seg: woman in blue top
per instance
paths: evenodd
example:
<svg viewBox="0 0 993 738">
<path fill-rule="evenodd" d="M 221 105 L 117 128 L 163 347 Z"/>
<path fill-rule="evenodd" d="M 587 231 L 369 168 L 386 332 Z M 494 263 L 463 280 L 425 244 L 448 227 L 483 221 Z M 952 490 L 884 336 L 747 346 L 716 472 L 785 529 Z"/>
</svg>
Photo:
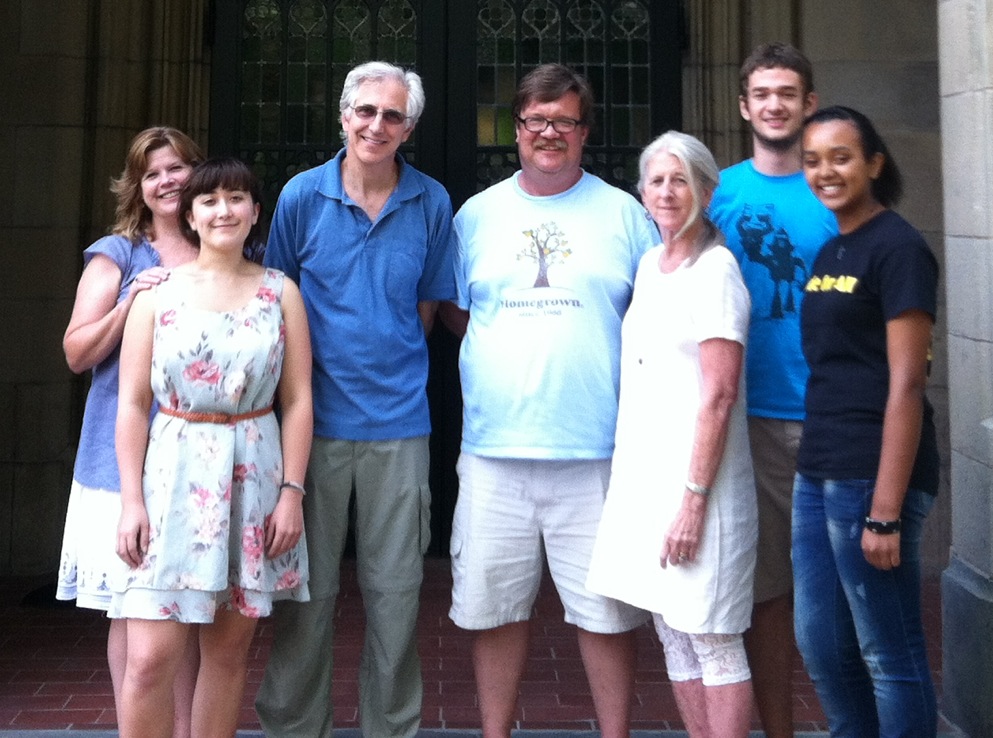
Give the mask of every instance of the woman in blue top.
<svg viewBox="0 0 993 738">
<path fill-rule="evenodd" d="M 117 408 L 119 356 L 125 322 L 136 295 L 168 279 L 170 269 L 195 259 L 198 249 L 182 234 L 178 215 L 179 195 L 194 166 L 204 157 L 196 143 L 177 129 L 157 127 L 141 131 L 131 142 L 122 174 L 111 183 L 117 199 L 116 220 L 111 233 L 84 250 L 84 267 L 63 344 L 68 366 L 76 374 L 92 369 L 92 381 L 86 403 L 68 507 L 58 580 L 57 599 L 76 600 L 78 606 L 107 611 L 110 601 L 108 574 L 121 566 L 115 551 L 117 525 L 120 514 L 120 481 L 114 443 L 114 432 Z M 118 708 L 126 655 L 125 621 L 111 620 L 108 637 L 108 660 Z M 189 736 L 193 678 L 196 670 L 195 650 L 191 650 L 192 658 L 177 683 L 175 736 Z"/>
<path fill-rule="evenodd" d="M 925 651 L 920 602 L 920 542 L 923 524 L 938 488 L 938 457 L 932 409 L 925 395 L 931 334 L 936 312 L 937 262 L 921 235 L 890 208 L 901 195 L 901 176 L 880 137 L 866 116 L 847 108 L 835 107 L 816 112 L 804 125 L 803 164 L 807 182 L 818 199 L 836 215 L 840 234 L 824 246 L 813 266 L 801 312 L 802 346 L 811 371 L 806 394 L 806 419 L 798 457 L 793 516 L 793 555 L 797 642 L 828 719 L 832 736 L 935 736 L 936 728 L 935 696 Z"/>
</svg>

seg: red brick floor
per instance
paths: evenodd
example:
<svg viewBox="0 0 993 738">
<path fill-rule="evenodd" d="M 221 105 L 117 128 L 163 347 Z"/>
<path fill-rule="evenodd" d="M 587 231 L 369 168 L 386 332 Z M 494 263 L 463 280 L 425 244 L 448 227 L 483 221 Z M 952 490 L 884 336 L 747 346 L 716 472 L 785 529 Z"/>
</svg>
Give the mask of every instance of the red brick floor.
<svg viewBox="0 0 993 738">
<path fill-rule="evenodd" d="M 20 604 L 23 593 L 40 583 L 36 580 L 0 580 L 0 730 L 113 728 L 115 724 L 112 695 L 105 658 L 106 621 L 101 614 L 65 606 Z M 522 687 L 517 719 L 521 729 L 594 730 L 596 726 L 573 628 L 562 623 L 561 609 L 550 582 L 545 582 L 535 612 L 530 662 Z M 470 651 L 470 637 L 448 620 L 450 577 L 447 560 L 428 559 L 418 630 L 425 686 L 422 722 L 424 728 L 471 729 L 479 727 Z M 357 727 L 357 677 L 364 618 L 352 565 L 344 573 L 337 613 L 333 699 L 336 728 Z M 682 729 L 665 671 L 661 649 L 653 633 L 647 626 L 639 632 L 639 651 L 633 728 L 649 730 Z M 824 731 L 823 716 L 799 658 L 795 655 L 795 719 L 797 731 Z M 262 675 L 272 627 L 263 620 L 252 648 L 249 679 L 240 724 L 245 729 L 259 728 L 251 703 Z M 937 580 L 925 583 L 925 614 L 932 667 L 940 689 L 940 598 Z"/>
</svg>

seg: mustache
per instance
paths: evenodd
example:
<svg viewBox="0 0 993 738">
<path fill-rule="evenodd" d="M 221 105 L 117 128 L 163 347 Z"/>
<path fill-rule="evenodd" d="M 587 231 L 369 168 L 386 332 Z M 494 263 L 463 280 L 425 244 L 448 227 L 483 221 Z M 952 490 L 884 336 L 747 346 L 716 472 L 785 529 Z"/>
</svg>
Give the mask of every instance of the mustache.
<svg viewBox="0 0 993 738">
<path fill-rule="evenodd" d="M 535 149 L 552 150 L 557 151 L 566 149 L 568 145 L 566 141 L 559 139 L 545 140 L 535 145 Z"/>
</svg>

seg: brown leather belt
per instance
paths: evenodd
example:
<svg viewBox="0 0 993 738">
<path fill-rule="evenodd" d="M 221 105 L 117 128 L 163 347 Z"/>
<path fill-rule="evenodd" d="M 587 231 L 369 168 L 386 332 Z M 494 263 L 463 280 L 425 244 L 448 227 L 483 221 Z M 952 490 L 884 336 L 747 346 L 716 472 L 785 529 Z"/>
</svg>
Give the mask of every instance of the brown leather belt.
<svg viewBox="0 0 993 738">
<path fill-rule="evenodd" d="M 159 406 L 159 412 L 169 416 L 176 417 L 192 422 L 220 424 L 231 424 L 240 421 L 260 417 L 273 412 L 273 405 L 251 411 L 237 414 L 215 413 L 184 411 L 163 406 Z"/>
</svg>

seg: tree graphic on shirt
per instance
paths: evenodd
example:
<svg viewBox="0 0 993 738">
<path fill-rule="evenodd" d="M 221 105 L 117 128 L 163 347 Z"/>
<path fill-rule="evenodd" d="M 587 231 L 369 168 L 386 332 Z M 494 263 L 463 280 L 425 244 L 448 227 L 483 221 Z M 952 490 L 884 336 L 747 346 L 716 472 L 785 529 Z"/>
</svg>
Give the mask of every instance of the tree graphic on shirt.
<svg viewBox="0 0 993 738">
<path fill-rule="evenodd" d="M 567 257 L 571 255 L 571 249 L 567 248 L 568 241 L 564 237 L 565 235 L 554 222 L 540 224 L 537 228 L 523 231 L 523 235 L 528 239 L 528 243 L 517 255 L 517 260 L 526 259 L 533 261 L 538 265 L 538 274 L 533 287 L 549 287 L 547 272 L 550 265 L 563 263 Z"/>
</svg>

